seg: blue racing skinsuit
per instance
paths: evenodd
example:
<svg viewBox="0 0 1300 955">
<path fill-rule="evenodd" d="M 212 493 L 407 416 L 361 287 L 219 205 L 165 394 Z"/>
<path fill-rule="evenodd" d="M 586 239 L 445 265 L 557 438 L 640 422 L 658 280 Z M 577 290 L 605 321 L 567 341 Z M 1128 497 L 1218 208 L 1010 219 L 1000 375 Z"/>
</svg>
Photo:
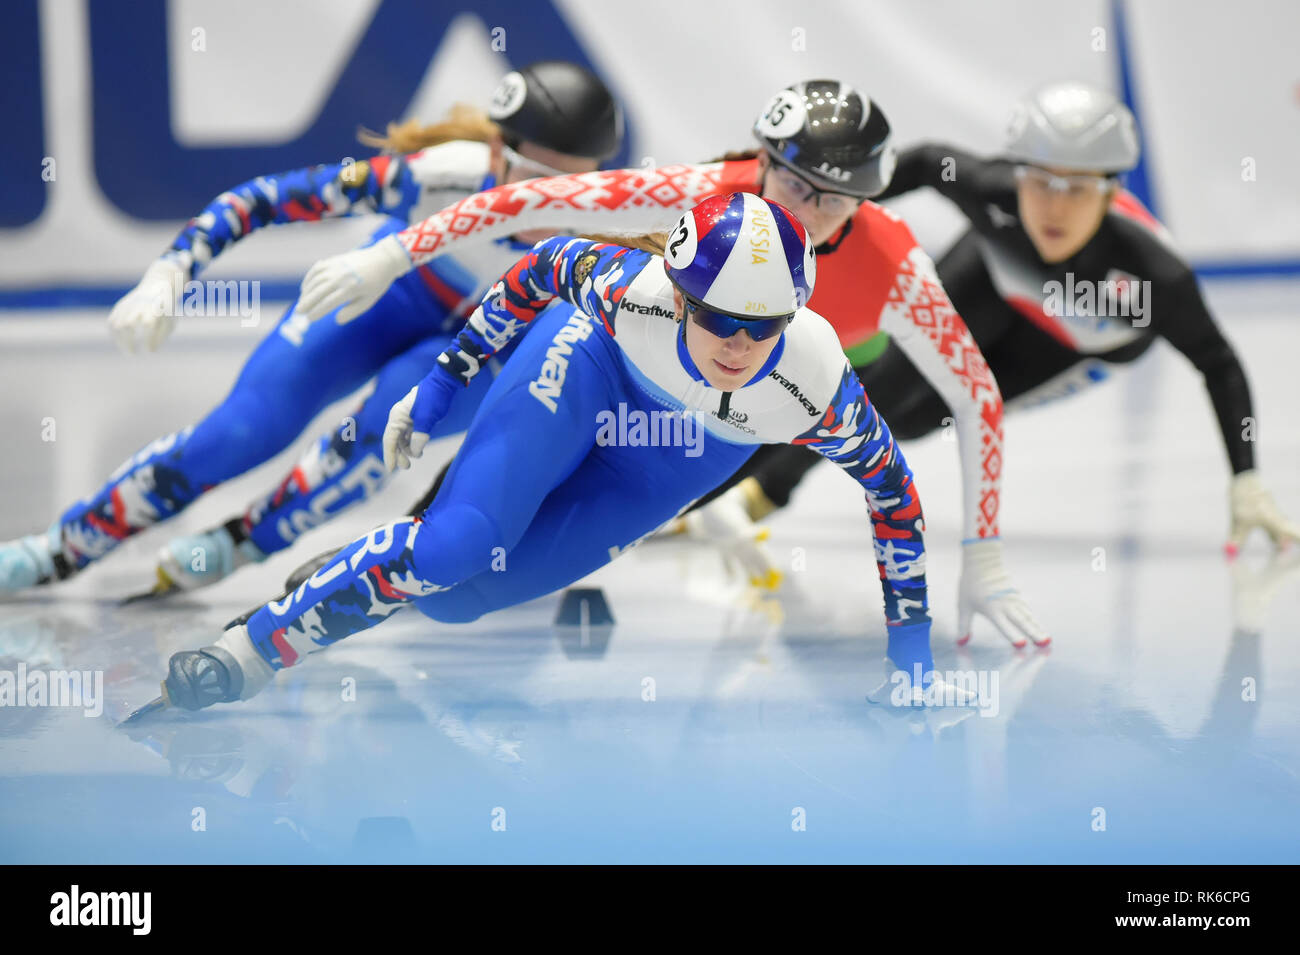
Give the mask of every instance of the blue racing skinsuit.
<svg viewBox="0 0 1300 955">
<path fill-rule="evenodd" d="M 287 447 L 322 409 L 375 379 L 374 389 L 334 431 L 316 440 L 277 488 L 254 502 L 242 516 L 242 532 L 265 555 L 289 546 L 300 534 L 373 493 L 385 479 L 380 442 L 390 407 L 415 385 L 454 337 L 485 288 L 529 247 L 500 238 L 432 261 L 400 278 L 372 308 L 348 323 L 303 321 L 292 305 L 247 361 L 229 395 L 200 422 L 151 443 L 119 467 L 99 491 L 68 509 L 59 519 L 65 566 L 77 570 L 107 553 L 126 537 L 179 513 L 204 492 L 263 463 Z M 381 156 L 363 162 L 326 165 L 255 179 L 220 195 L 182 231 L 167 254 L 192 278 L 229 244 L 266 225 L 367 213 L 388 214 L 389 220 L 372 236 L 371 243 L 466 195 L 491 186 L 488 144 L 455 140 L 408 156 Z M 460 396 L 434 437 L 463 432 L 491 381 L 486 374 Z"/>
<path fill-rule="evenodd" d="M 402 518 L 351 543 L 285 599 L 260 607 L 245 623 L 253 646 L 274 669 L 292 665 L 310 653 L 413 605 L 439 622 L 460 622 L 555 591 L 599 568 L 665 523 L 742 464 L 762 442 L 807 445 L 847 471 L 866 491 L 890 638 L 890 656 L 899 666 L 932 669 L 920 502 L 904 457 L 866 397 L 828 322 L 801 308 L 763 367 L 739 390 L 724 393 L 708 385 L 687 353 L 661 257 L 615 245 L 558 237 L 538 244 L 498 282 L 420 387 L 413 418 L 427 398 L 438 409 L 451 406 L 490 358 L 534 322 L 493 382 L 437 498 L 420 518 Z"/>
</svg>

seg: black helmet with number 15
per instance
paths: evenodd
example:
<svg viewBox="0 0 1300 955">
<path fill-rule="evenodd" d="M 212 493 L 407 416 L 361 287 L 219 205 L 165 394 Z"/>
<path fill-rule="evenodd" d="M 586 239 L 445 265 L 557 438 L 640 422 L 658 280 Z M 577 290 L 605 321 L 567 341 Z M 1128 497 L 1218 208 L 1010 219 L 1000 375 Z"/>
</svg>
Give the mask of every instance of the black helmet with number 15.
<svg viewBox="0 0 1300 955">
<path fill-rule="evenodd" d="M 834 80 L 812 80 L 791 85 L 773 96 L 754 126 L 754 133 L 773 162 L 788 167 L 821 190 L 868 198 L 880 194 L 889 184 L 896 162 L 896 152 L 890 140 L 890 124 L 876 104 L 847 85 Z"/>
</svg>

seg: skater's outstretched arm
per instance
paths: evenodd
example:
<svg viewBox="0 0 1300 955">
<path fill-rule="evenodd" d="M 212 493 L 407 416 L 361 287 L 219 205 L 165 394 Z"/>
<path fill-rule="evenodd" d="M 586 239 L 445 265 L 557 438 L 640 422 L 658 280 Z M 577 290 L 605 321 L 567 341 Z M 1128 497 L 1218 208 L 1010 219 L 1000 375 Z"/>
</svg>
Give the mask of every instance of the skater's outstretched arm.
<svg viewBox="0 0 1300 955">
<path fill-rule="evenodd" d="M 872 201 L 881 202 L 927 186 L 934 189 L 947 198 L 956 200 L 974 193 L 986 191 L 997 182 L 1011 185 L 1009 164 L 982 159 L 970 153 L 946 144 L 926 143 L 900 151 L 893 176 L 887 188 Z"/>
<path fill-rule="evenodd" d="M 930 258 L 916 245 L 899 264 L 893 294 L 882 312 L 881 325 L 944 400 L 953 417 L 951 422 L 933 422 L 935 428 L 948 423 L 955 427 L 962 473 L 963 501 L 962 573 L 959 585 L 958 642 L 969 641 L 975 615 L 985 616 L 1017 648 L 1030 641 L 1044 646 L 1050 639 L 1014 586 L 1003 564 L 999 527 L 1003 449 L 1003 404 L 998 385 L 974 338 L 948 298 Z"/>
<path fill-rule="evenodd" d="M 172 329 L 185 282 L 197 277 L 201 270 L 233 244 L 265 226 L 297 222 L 311 222 L 360 214 L 380 213 L 406 218 L 425 192 L 450 190 L 462 193 L 480 190 L 488 173 L 489 147 L 483 143 L 454 141 L 408 155 L 380 156 L 355 162 L 351 159 L 258 177 L 222 192 L 186 224 L 168 249 L 149 269 L 140 283 L 114 306 L 108 322 L 121 347 L 133 352 L 138 333 L 149 349 L 155 349 Z"/>
<path fill-rule="evenodd" d="M 1193 272 L 1178 262 L 1171 276 L 1164 277 L 1157 273 L 1146 296 L 1152 329 L 1176 347 L 1201 373 L 1214 408 L 1233 479 L 1230 494 L 1231 523 L 1228 553 L 1235 554 L 1255 528 L 1263 529 L 1276 545 L 1300 542 L 1300 524 L 1287 519 L 1264 487 L 1256 470 L 1255 451 L 1258 429 L 1246 373 L 1237 355 L 1207 308 Z"/>
<path fill-rule="evenodd" d="M 854 370 L 846 361 L 839 385 L 816 424 L 789 443 L 809 447 L 842 468 L 863 486 L 869 508 L 876 560 L 884 596 L 885 612 L 890 635 L 890 658 L 905 671 L 920 662 L 925 672 L 934 668 L 929 648 L 930 621 L 925 578 L 924 518 L 910 468 L 888 428 L 869 401 Z"/>
<path fill-rule="evenodd" d="M 1185 356 L 1202 375 L 1219 424 L 1231 472 L 1236 475 L 1255 467 L 1253 431 L 1244 428 L 1253 417 L 1252 402 L 1246 373 L 1234 350 L 1211 315 L 1202 297 L 1194 273 L 1186 268 L 1168 282 L 1152 282 L 1148 305 L 1152 328 Z"/>
<path fill-rule="evenodd" d="M 891 293 L 881 306 L 880 325 L 939 394 L 952 413 L 952 421 L 935 420 L 930 427 L 955 426 L 963 476 L 963 539 L 968 540 L 997 539 L 1000 496 L 1000 468 L 986 465 L 989 460 L 1001 462 L 1003 454 L 1003 403 L 999 387 L 980 349 L 943 288 L 932 260 L 915 244 L 895 265 Z"/>
<path fill-rule="evenodd" d="M 904 222 L 888 210 L 874 209 L 871 225 L 875 241 L 862 252 L 858 307 L 876 312 L 875 327 L 888 334 L 951 410 L 952 420 L 935 418 L 929 428 L 952 425 L 957 433 L 963 496 L 962 573 L 959 588 L 959 640 L 968 639 L 975 615 L 985 615 L 1015 647 L 1049 641 L 1003 567 L 999 527 L 1003 449 L 1003 404 L 998 385 L 978 345 L 943 288 L 934 265 Z M 850 347 L 847 354 L 857 363 L 856 348 Z"/>
<path fill-rule="evenodd" d="M 668 227 L 682 213 L 707 196 L 722 191 L 722 183 L 740 163 L 719 163 L 669 166 L 656 169 L 608 170 L 507 184 L 468 197 L 366 249 L 356 250 L 316 262 L 304 279 L 298 312 L 313 321 L 346 304 L 348 314 L 363 312 L 402 274 L 467 243 L 487 241 L 534 229 L 564 230 L 571 233 L 610 232 L 644 233 Z"/>
</svg>

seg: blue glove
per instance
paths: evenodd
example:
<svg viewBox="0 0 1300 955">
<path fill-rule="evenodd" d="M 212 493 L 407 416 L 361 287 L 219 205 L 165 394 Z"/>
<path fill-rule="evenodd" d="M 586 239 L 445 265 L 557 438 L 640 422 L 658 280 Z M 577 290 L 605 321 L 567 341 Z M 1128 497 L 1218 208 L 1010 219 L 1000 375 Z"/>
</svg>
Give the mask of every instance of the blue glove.
<svg viewBox="0 0 1300 955">
<path fill-rule="evenodd" d="M 920 664 L 921 680 L 918 686 L 924 686 L 929 683 L 933 676 L 934 666 L 930 643 L 930 621 L 917 623 L 894 625 L 888 627 L 888 643 L 887 656 L 897 669 L 906 673 L 915 685 L 915 666 Z"/>
</svg>

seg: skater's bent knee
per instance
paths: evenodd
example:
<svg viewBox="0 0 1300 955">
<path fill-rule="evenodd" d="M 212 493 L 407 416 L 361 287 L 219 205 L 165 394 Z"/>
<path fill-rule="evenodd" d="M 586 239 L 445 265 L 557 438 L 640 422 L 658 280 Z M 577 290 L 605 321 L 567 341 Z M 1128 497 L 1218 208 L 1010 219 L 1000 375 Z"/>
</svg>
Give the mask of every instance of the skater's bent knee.
<svg viewBox="0 0 1300 955">
<path fill-rule="evenodd" d="M 415 572 L 423 579 L 440 586 L 451 586 L 492 568 L 495 562 L 503 567 L 506 546 L 496 523 L 476 507 L 466 503 L 436 501 L 425 513 L 412 556 Z"/>
<path fill-rule="evenodd" d="M 481 595 L 469 585 L 460 585 L 450 589 L 421 598 L 415 602 L 416 608 L 424 615 L 439 622 L 451 624 L 470 623 L 480 618 L 488 609 Z"/>
</svg>

